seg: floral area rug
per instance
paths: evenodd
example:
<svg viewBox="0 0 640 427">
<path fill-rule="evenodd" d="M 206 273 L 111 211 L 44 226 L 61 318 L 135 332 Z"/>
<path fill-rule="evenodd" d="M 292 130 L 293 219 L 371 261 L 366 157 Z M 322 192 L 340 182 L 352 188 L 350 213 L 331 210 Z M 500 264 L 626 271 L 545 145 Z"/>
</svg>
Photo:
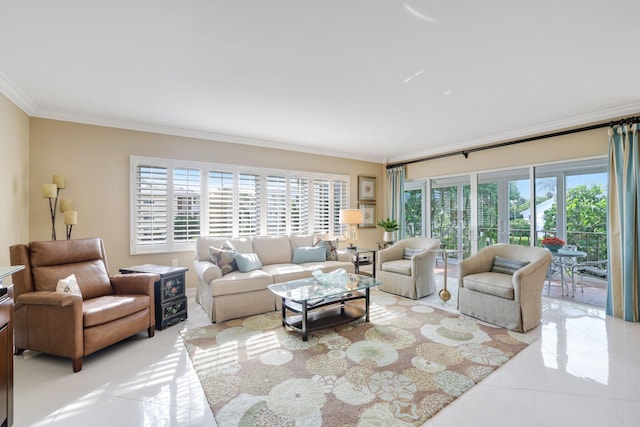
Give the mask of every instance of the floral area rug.
<svg viewBox="0 0 640 427">
<path fill-rule="evenodd" d="M 281 326 L 281 312 L 268 313 L 187 330 L 184 335 L 184 341 L 215 417 L 218 426 L 403 426 L 420 425 L 511 358 L 536 338 L 493 326 L 421 303 L 375 290 L 371 292 L 371 322 L 357 321 L 332 329 L 310 332 L 308 342 L 303 342 L 300 332 Z"/>
</svg>

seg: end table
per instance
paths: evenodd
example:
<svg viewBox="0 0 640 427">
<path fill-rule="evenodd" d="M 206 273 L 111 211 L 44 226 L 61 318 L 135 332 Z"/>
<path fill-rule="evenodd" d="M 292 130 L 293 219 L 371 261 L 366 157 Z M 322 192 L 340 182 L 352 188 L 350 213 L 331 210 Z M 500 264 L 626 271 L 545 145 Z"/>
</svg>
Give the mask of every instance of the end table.
<svg viewBox="0 0 640 427">
<path fill-rule="evenodd" d="M 119 269 L 120 273 L 124 274 L 135 273 L 152 273 L 160 275 L 160 279 L 154 285 L 155 311 L 156 329 L 161 330 L 187 319 L 187 298 L 185 294 L 185 273 L 189 269 L 182 267 L 174 267 L 150 264 L 145 264 Z"/>
</svg>

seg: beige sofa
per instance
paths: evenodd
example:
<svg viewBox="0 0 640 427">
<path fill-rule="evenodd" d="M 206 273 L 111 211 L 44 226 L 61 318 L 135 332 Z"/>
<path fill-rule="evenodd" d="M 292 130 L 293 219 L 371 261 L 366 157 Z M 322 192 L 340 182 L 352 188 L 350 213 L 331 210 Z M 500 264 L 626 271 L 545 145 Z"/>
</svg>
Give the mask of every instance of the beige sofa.
<svg viewBox="0 0 640 427">
<path fill-rule="evenodd" d="M 342 268 L 352 274 L 355 269 L 350 253 L 338 251 L 338 260 L 332 261 L 293 263 L 294 248 L 313 246 L 315 235 L 292 236 L 258 236 L 250 238 L 242 238 L 198 237 L 196 244 L 194 267 L 198 280 L 196 300 L 204 309 L 214 323 L 241 317 L 278 310 L 281 308 L 281 300 L 266 288 L 271 284 L 310 277 L 315 269 L 327 272 Z M 260 269 L 247 272 L 236 271 L 223 275 L 221 269 L 211 261 L 209 247 L 221 248 L 228 240 L 239 253 L 247 254 L 256 253 L 262 265 Z"/>
</svg>

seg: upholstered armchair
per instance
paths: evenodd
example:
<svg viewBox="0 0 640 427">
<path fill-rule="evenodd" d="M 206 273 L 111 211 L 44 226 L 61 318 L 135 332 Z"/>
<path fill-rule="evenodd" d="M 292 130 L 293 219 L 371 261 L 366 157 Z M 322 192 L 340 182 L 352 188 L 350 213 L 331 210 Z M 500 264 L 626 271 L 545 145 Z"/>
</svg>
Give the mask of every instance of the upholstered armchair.
<svg viewBox="0 0 640 427">
<path fill-rule="evenodd" d="M 414 299 L 419 299 L 435 292 L 436 286 L 434 271 L 436 260 L 437 251 L 442 243 L 437 239 L 416 237 L 402 240 L 385 249 L 379 251 L 377 255 L 377 278 L 382 282 L 379 288 L 383 291 Z"/>
<path fill-rule="evenodd" d="M 458 293 L 458 309 L 462 313 L 514 331 L 525 332 L 536 327 L 540 323 L 542 310 L 542 293 L 548 269 L 552 259 L 551 253 L 545 248 L 503 244 L 496 244 L 482 249 L 476 254 L 459 262 Z"/>
<path fill-rule="evenodd" d="M 71 359 L 74 373 L 82 369 L 83 356 L 87 355 L 145 330 L 151 338 L 155 330 L 154 299 L 154 284 L 160 277 L 155 274 L 133 274 L 109 276 L 105 251 L 102 238 L 33 242 L 28 245 L 21 244 L 10 247 L 11 265 L 25 265 L 25 269 L 13 275 L 14 293 L 14 330 L 16 355 L 31 350 Z M 59 281 L 74 274 L 75 293 L 68 292 L 74 290 L 74 286 L 58 287 Z"/>
</svg>

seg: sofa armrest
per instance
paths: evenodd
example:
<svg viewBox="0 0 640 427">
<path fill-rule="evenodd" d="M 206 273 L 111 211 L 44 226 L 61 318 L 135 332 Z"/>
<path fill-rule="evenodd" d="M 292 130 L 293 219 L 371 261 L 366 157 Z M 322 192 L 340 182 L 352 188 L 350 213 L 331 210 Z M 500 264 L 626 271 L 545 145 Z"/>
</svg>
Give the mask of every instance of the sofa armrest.
<svg viewBox="0 0 640 427">
<path fill-rule="evenodd" d="M 336 260 L 343 262 L 353 262 L 353 253 L 350 252 L 346 250 L 338 250 L 336 251 L 338 259 Z"/>
<path fill-rule="evenodd" d="M 209 261 L 203 260 L 194 260 L 194 269 L 200 281 L 208 284 L 209 283 L 214 280 L 222 277 L 222 272 L 220 268 L 216 265 Z"/>
<path fill-rule="evenodd" d="M 153 297 L 154 293 L 154 283 L 160 280 L 160 275 L 149 273 L 133 273 L 129 274 L 121 274 L 110 277 L 111 283 L 115 293 L 120 295 L 125 294 L 141 294 Z"/>
</svg>

